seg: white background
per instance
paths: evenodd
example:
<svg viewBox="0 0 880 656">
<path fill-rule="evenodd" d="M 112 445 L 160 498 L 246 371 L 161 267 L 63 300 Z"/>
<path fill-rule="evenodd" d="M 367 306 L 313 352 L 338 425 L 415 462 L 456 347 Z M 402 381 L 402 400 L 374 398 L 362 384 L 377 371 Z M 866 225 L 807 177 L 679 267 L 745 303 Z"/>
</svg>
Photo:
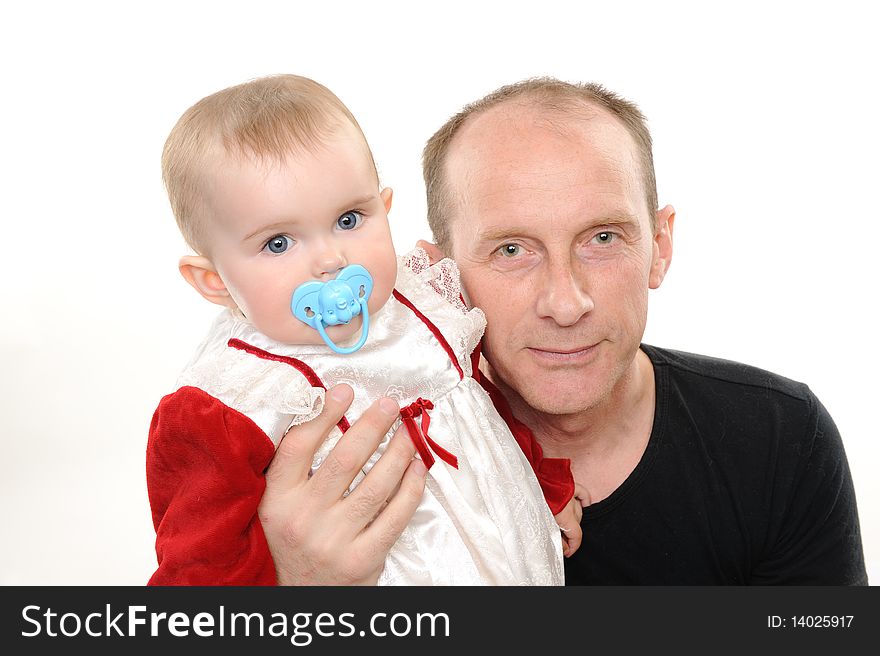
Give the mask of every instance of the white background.
<svg viewBox="0 0 880 656">
<path fill-rule="evenodd" d="M 294 72 L 315 78 L 333 89 L 358 117 L 373 148 L 383 182 L 396 190 L 391 223 L 399 251 L 428 236 L 419 158 L 424 141 L 460 106 L 504 84 L 535 75 L 599 82 L 640 104 L 653 130 L 660 201 L 676 207 L 674 264 L 662 288 L 652 294 L 647 343 L 741 360 L 808 383 L 832 413 L 844 438 L 856 487 L 871 582 L 880 581 L 880 501 L 877 354 L 878 151 L 877 37 L 868 3 L 739 2 L 715 9 L 715 3 L 537 2 L 253 2 L 33 2 L 3 9 L 0 19 L 1 221 L 0 281 L 3 305 L 0 323 L 0 474 L 0 584 L 142 584 L 156 565 L 144 477 L 144 450 L 151 413 L 191 353 L 216 310 L 185 285 L 175 267 L 184 250 L 160 181 L 159 158 L 164 139 L 181 112 L 207 93 L 268 73 Z"/>
</svg>

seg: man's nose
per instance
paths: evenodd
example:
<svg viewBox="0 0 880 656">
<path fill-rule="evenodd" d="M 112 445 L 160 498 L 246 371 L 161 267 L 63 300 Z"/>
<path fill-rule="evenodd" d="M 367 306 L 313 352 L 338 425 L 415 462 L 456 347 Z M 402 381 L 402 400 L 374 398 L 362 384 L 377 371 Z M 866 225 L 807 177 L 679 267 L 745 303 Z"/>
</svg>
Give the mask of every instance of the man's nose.
<svg viewBox="0 0 880 656">
<path fill-rule="evenodd" d="M 546 274 L 544 284 L 538 293 L 537 306 L 537 311 L 540 317 L 552 319 L 555 323 L 561 326 L 570 326 L 576 324 L 580 319 L 594 308 L 593 300 L 569 262 L 550 267 Z"/>
<path fill-rule="evenodd" d="M 340 269 L 348 264 L 343 251 L 335 240 L 331 239 L 326 239 L 315 244 L 316 249 L 315 253 L 313 273 L 316 278 L 324 281 L 335 278 Z"/>
</svg>

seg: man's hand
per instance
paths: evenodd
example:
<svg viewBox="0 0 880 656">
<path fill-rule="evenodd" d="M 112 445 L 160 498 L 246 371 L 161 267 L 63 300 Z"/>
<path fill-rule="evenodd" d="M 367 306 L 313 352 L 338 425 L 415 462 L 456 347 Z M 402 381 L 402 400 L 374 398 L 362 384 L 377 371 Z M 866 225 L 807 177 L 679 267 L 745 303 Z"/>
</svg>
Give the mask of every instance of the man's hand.
<svg viewBox="0 0 880 656">
<path fill-rule="evenodd" d="M 554 517 L 562 533 L 563 549 L 563 557 L 569 557 L 577 551 L 581 544 L 583 535 L 580 523 L 582 518 L 584 506 L 590 505 L 590 497 L 586 489 L 575 483 L 575 494 L 563 510 Z"/>
<path fill-rule="evenodd" d="M 280 444 L 266 474 L 266 488 L 259 509 L 259 515 L 275 564 L 279 585 L 368 585 L 376 583 L 388 552 L 412 517 L 423 493 L 426 471 L 422 461 L 414 458 L 414 447 L 405 430 L 395 433 L 386 451 L 366 476 L 348 496 L 342 498 L 352 481 L 372 455 L 398 415 L 399 408 L 392 399 L 384 398 L 375 403 L 350 427 L 314 474 L 309 476 L 314 454 L 347 409 L 353 397 L 351 387 L 339 384 L 326 393 L 323 411 L 316 419 L 290 429 Z"/>
</svg>

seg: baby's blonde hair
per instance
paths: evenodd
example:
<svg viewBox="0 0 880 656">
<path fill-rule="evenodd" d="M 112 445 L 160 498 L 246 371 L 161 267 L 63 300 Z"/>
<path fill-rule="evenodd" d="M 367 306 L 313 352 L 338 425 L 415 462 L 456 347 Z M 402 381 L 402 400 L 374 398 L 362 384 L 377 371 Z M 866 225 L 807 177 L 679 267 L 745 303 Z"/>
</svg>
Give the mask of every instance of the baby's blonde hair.
<svg viewBox="0 0 880 656">
<path fill-rule="evenodd" d="M 294 75 L 274 75 L 260 78 L 219 91 L 204 98 L 184 112 L 167 138 L 162 155 L 162 176 L 177 224 L 187 243 L 198 253 L 205 253 L 206 216 L 201 211 L 205 178 L 215 162 L 225 157 L 249 157 L 282 161 L 290 155 L 305 151 L 312 151 L 347 121 L 363 136 L 361 128 L 347 107 L 327 88 L 311 79 Z M 365 150 L 375 171 L 375 162 L 364 137 Z"/>
</svg>

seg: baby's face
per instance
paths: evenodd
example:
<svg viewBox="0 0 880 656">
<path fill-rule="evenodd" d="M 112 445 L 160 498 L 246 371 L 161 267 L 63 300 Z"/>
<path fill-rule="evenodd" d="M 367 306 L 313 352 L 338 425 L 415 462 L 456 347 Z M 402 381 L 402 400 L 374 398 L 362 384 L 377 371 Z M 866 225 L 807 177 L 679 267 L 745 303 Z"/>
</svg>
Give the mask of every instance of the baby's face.
<svg viewBox="0 0 880 656">
<path fill-rule="evenodd" d="M 390 296 L 396 277 L 396 258 L 387 218 L 392 196 L 390 189 L 379 191 L 372 163 L 361 135 L 351 126 L 339 130 L 314 151 L 289 156 L 285 162 L 229 158 L 220 164 L 208 181 L 206 208 L 209 225 L 209 256 L 235 303 L 258 330 L 278 341 L 291 344 L 323 343 L 319 333 L 295 317 L 290 307 L 293 290 L 306 281 L 316 280 L 324 282 L 335 278 L 340 269 L 350 264 L 361 264 L 372 275 L 374 286 L 367 306 L 371 315 L 381 308 Z M 338 345 L 359 334 L 363 315 L 359 315 L 346 325 L 330 326 L 326 332 Z"/>
</svg>

